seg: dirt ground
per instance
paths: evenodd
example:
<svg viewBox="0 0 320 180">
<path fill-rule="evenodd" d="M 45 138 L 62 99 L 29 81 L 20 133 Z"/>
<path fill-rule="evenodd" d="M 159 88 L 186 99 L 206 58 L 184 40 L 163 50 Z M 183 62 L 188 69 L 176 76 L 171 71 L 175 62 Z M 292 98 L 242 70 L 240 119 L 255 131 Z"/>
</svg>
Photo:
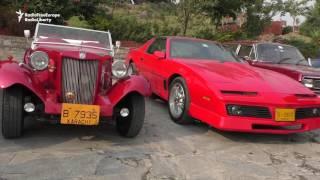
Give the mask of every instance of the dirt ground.
<svg viewBox="0 0 320 180">
<path fill-rule="evenodd" d="M 139 136 L 134 139 L 128 139 L 119 137 L 115 130 L 114 125 L 110 124 L 103 127 L 86 127 L 62 126 L 34 123 L 30 120 L 26 122 L 26 129 L 24 137 L 16 140 L 5 140 L 0 137 L 0 179 L 33 179 L 105 179 L 134 180 L 138 179 L 147 180 L 183 179 L 208 180 L 214 179 L 233 180 L 275 179 L 320 180 L 320 131 L 308 133 L 289 135 L 267 135 L 221 132 L 200 123 L 186 126 L 177 125 L 170 120 L 165 102 L 158 100 L 147 99 L 146 117 L 143 129 Z"/>
</svg>

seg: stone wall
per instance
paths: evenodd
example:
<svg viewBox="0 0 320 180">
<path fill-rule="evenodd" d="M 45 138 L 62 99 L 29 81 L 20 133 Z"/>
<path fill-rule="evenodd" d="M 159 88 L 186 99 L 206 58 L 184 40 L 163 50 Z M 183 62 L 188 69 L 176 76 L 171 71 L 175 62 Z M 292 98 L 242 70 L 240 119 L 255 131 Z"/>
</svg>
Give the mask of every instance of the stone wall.
<svg viewBox="0 0 320 180">
<path fill-rule="evenodd" d="M 21 61 L 23 58 L 25 50 L 29 47 L 30 47 L 27 42 L 25 38 L 23 37 L 8 36 L 0 35 L 0 60 L 4 60 L 7 59 L 8 56 L 13 56 L 15 60 Z"/>
</svg>

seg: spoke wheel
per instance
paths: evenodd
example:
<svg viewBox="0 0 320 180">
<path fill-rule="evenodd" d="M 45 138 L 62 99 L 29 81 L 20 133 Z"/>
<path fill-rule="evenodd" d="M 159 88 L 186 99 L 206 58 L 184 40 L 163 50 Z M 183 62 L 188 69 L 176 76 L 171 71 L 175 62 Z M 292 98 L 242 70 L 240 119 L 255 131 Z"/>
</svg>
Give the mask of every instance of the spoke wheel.
<svg viewBox="0 0 320 180">
<path fill-rule="evenodd" d="M 171 89 L 170 91 L 169 104 L 170 108 L 169 108 L 171 113 L 174 118 L 178 118 L 183 114 L 185 107 L 185 92 L 182 86 L 183 85 L 179 83 L 175 83 Z"/>
<path fill-rule="evenodd" d="M 189 95 L 187 87 L 185 82 L 183 78 L 179 77 L 175 79 L 174 79 L 170 86 L 169 96 L 168 105 L 170 115 L 173 121 L 180 124 L 187 124 L 191 122 L 192 121 L 188 114 L 189 103 Z"/>
</svg>

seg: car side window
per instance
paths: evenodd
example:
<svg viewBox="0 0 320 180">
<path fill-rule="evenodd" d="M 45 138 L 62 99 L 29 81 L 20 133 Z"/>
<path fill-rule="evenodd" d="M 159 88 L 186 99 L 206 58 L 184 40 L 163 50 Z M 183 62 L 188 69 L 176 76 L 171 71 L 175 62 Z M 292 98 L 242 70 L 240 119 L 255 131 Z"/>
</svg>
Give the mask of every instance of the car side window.
<svg viewBox="0 0 320 180">
<path fill-rule="evenodd" d="M 239 57 L 243 57 L 242 58 L 247 56 L 248 58 L 250 55 L 250 53 L 252 49 L 252 46 L 245 45 L 241 45 L 238 55 Z"/>
<path fill-rule="evenodd" d="M 152 54 L 156 51 L 160 51 L 165 52 L 166 50 L 166 39 L 164 38 L 159 38 L 155 40 L 149 47 L 147 51 L 147 53 Z"/>
</svg>

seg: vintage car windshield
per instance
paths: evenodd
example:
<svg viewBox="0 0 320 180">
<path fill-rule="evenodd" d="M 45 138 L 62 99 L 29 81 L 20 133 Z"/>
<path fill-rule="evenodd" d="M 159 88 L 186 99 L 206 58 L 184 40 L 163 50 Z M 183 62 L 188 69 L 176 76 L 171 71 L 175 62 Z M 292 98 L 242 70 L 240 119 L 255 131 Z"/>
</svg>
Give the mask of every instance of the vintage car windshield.
<svg viewBox="0 0 320 180">
<path fill-rule="evenodd" d="M 284 64 L 307 65 L 309 65 L 307 61 L 297 48 L 290 46 L 279 45 L 273 44 L 260 44 L 258 45 L 257 46 L 257 53 L 258 59 L 266 62 Z"/>
<path fill-rule="evenodd" d="M 197 59 L 208 60 L 229 61 L 239 61 L 234 57 L 230 51 L 226 50 L 223 46 L 213 42 L 207 41 L 203 41 L 184 39 L 173 39 L 171 40 L 170 51 L 170 56 L 173 58 L 178 58 L 194 60 Z"/>
<path fill-rule="evenodd" d="M 111 37 L 109 32 L 99 31 L 80 28 L 76 28 L 72 27 L 55 25 L 47 24 L 43 24 L 39 23 L 36 30 L 35 35 L 35 39 L 34 43 L 43 43 L 58 44 L 73 45 L 85 47 L 99 48 L 109 50 L 111 50 Z"/>
</svg>

